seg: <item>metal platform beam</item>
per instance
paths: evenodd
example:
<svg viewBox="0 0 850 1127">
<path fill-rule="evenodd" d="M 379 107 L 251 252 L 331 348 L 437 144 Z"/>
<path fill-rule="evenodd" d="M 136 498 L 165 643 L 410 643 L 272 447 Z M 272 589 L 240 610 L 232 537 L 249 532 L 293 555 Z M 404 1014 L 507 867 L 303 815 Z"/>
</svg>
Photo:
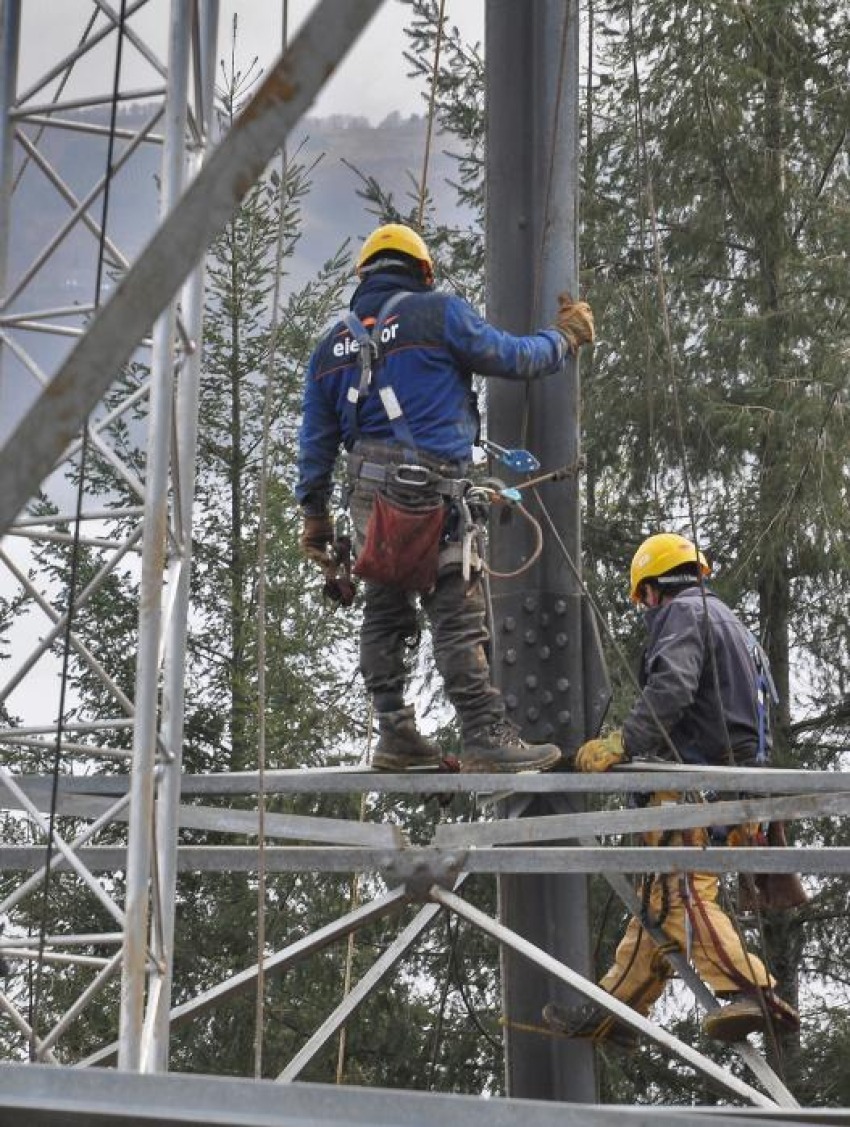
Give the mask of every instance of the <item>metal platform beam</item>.
<svg viewBox="0 0 850 1127">
<path fill-rule="evenodd" d="M 626 1107 L 599 1106 L 396 1091 L 301 1083 L 284 1087 L 274 1082 L 171 1074 L 156 1077 L 108 1070 L 77 1070 L 61 1067 L 0 1064 L 0 1127 L 158 1127 L 352 1127 L 435 1127 L 436 1123 L 462 1127 L 582 1127 L 773 1127 L 812 1124 L 846 1124 L 846 1113 L 840 1110 Z"/>
</svg>

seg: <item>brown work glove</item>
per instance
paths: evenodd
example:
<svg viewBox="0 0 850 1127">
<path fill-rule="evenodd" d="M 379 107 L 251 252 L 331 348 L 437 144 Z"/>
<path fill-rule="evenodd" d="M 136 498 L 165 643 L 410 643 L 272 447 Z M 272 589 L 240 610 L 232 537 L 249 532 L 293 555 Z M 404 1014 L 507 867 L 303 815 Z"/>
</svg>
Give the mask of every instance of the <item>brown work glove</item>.
<svg viewBox="0 0 850 1127">
<path fill-rule="evenodd" d="M 574 769 L 582 773 L 601 773 L 607 771 L 617 764 L 628 760 L 628 756 L 623 744 L 621 730 L 616 730 L 602 738 L 593 739 L 584 743 L 577 751 L 574 762 Z"/>
<path fill-rule="evenodd" d="M 575 354 L 582 345 L 594 343 L 595 337 L 595 329 L 593 313 L 588 303 L 584 301 L 574 301 L 569 293 L 564 292 L 558 296 L 558 312 L 556 316 L 555 327 L 565 339 L 571 352 Z"/>
<path fill-rule="evenodd" d="M 332 544 L 334 536 L 333 522 L 328 514 L 314 515 L 304 514 L 304 522 L 300 540 L 300 547 L 303 555 L 308 559 L 324 567 L 329 563 L 327 548 Z"/>
</svg>

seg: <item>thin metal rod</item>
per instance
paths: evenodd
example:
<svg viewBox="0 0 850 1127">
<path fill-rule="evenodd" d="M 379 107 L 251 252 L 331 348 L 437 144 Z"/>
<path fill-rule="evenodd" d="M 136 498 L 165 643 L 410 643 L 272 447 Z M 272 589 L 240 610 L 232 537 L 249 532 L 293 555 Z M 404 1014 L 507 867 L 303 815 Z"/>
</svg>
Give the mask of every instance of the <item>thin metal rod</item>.
<svg viewBox="0 0 850 1127">
<path fill-rule="evenodd" d="M 148 933 L 151 910 L 151 870 L 155 805 L 154 780 L 159 733 L 160 655 L 162 640 L 162 584 L 166 563 L 175 353 L 176 311 L 173 301 L 154 325 L 145 486 L 145 509 L 140 588 L 133 761 L 131 774 L 125 910 L 126 916 L 119 1030 L 119 1068 L 138 1071 L 143 1065 L 142 1041 L 145 1022 L 145 993 L 148 980 Z M 171 4 L 167 95 L 165 118 L 166 139 L 162 159 L 161 216 L 166 223 L 183 191 L 191 7 L 176 0 Z"/>
<path fill-rule="evenodd" d="M 54 627 L 34 649 L 30 657 L 4 684 L 0 693 L 0 701 L 6 699 L 41 655 L 47 651 L 54 640 L 64 630 L 67 614 L 60 615 L 21 570 L 14 563 L 5 551 L 0 547 L 0 559 L 47 616 L 54 623 Z M 131 716 L 134 711 L 133 704 L 76 634 L 71 633 L 70 642 L 78 656 L 84 660 L 114 696 L 118 704 Z M 98 572 L 78 597 L 75 604 L 76 611 L 99 589 L 109 576 L 111 569 L 105 565 Z M 142 530 L 138 528 L 132 532 L 123 546 L 114 556 L 110 563 L 116 564 L 124 556 L 140 537 Z"/>
<path fill-rule="evenodd" d="M 443 823 L 437 827 L 434 837 L 435 844 L 479 846 L 483 844 L 536 843 L 573 839 L 592 831 L 597 836 L 659 830 L 663 831 L 729 825 L 767 820 L 779 821 L 800 817 L 817 817 L 850 813 L 850 792 L 836 794 L 780 797 L 658 806 L 634 809 L 558 814 L 473 824 Z"/>
<path fill-rule="evenodd" d="M 23 1036 L 27 1045 L 34 1045 L 38 1055 L 42 1043 L 35 1033 L 32 1027 L 20 1013 L 6 993 L 0 991 L 0 1009 L 7 1015 L 14 1025 Z M 59 1063 L 54 1053 L 48 1050 L 45 1058 L 54 1065 Z"/>
<path fill-rule="evenodd" d="M 530 874 L 567 872 L 589 874 L 698 871 L 716 873 L 795 873 L 841 875 L 850 870 L 850 848 L 809 849 L 781 848 L 720 849 L 646 849 L 605 847 L 596 849 L 587 847 L 563 848 L 548 846 L 537 849 L 530 847 L 508 847 L 473 849 L 466 854 L 453 852 L 465 872 Z M 266 851 L 268 872 L 384 873 L 401 854 L 409 864 L 414 859 L 424 867 L 442 865 L 446 858 L 445 852 L 409 846 L 400 851 L 363 847 L 316 845 L 312 846 L 267 846 Z M 177 865 L 179 872 L 258 872 L 259 852 L 255 845 L 178 846 Z M 81 859 L 92 872 L 113 872 L 121 869 L 127 852 L 120 846 L 94 846 L 78 850 Z M 37 847 L 0 845 L 0 869 L 7 871 L 30 871 L 44 860 Z M 59 804 L 58 811 L 80 817 L 90 815 L 84 798 Z M 126 820 L 118 814 L 103 822 Z"/>
<path fill-rule="evenodd" d="M 56 1044 L 64 1032 L 99 994 L 114 976 L 120 967 L 121 957 L 121 952 L 117 952 L 110 960 L 101 960 L 104 966 L 82 993 L 75 1000 L 41 1042 L 38 1048 L 37 1055 L 40 1060 L 46 1051 Z"/>
<path fill-rule="evenodd" d="M 61 853 L 66 861 L 76 872 L 106 910 L 120 926 L 125 927 L 125 915 L 99 882 L 92 875 L 77 856 L 73 848 L 55 830 L 51 838 L 55 846 Z M 0 781 L 15 797 L 29 816 L 31 820 L 47 838 L 50 834 L 50 828 L 36 807 L 23 793 L 17 785 L 13 775 L 4 766 L 0 765 Z"/>
<path fill-rule="evenodd" d="M 0 914 L 4 914 L 21 901 L 32 891 L 40 886 L 43 882 L 46 870 L 44 863 L 44 849 L 37 849 L 41 857 L 36 857 L 34 849 L 35 872 L 0 903 Z M 119 811 L 129 803 L 129 796 L 124 796 L 108 811 L 103 814 L 78 834 L 70 843 L 70 848 L 79 854 L 81 847 L 99 833 L 102 828 L 112 822 Z M 61 858 L 53 856 L 51 860 L 51 870 L 58 870 L 63 867 Z M 120 867 L 121 861 L 109 866 L 113 871 Z"/>
<path fill-rule="evenodd" d="M 116 95 L 112 93 L 71 99 L 64 99 L 53 102 L 27 106 L 22 103 L 13 111 L 12 117 L 19 122 L 28 122 L 30 114 L 43 115 L 61 111 L 110 106 L 114 101 L 123 102 L 127 101 L 140 102 L 157 98 L 161 99 L 165 93 L 165 86 L 156 86 L 143 88 L 121 90 Z"/>
<path fill-rule="evenodd" d="M 116 158 L 110 171 L 95 183 L 89 191 L 79 200 L 41 155 L 40 151 L 20 132 L 16 135 L 19 142 L 64 198 L 71 208 L 71 212 L 54 235 L 20 276 L 15 287 L 5 295 L 2 308 L 6 309 L 24 289 L 77 224 L 82 223 L 96 238 L 100 238 L 100 228 L 97 220 L 91 217 L 88 210 L 104 190 L 108 178 L 114 177 L 133 155 L 140 144 L 146 130 L 153 127 L 161 115 L 156 113 L 130 144 Z M 105 239 L 104 244 L 114 266 L 127 269 L 128 261 L 111 240 Z"/>
<path fill-rule="evenodd" d="M 19 119 L 24 118 L 29 125 L 37 125 L 45 129 L 52 128 L 72 132 L 107 137 L 111 134 L 123 140 L 137 137 L 137 131 L 133 130 L 117 128 L 112 132 L 109 127 L 86 122 L 57 118 L 51 115 L 39 116 L 30 112 L 16 115 Z M 163 142 L 163 136 L 156 134 L 146 134 L 144 141 L 158 145 Z"/>
<path fill-rule="evenodd" d="M 160 966 L 157 991 L 148 1001 L 144 1037 L 143 1065 L 146 1069 L 165 1072 L 168 1068 L 177 870 L 177 830 L 179 814 L 184 718 L 185 671 L 192 551 L 192 517 L 196 470 L 198 419 L 202 362 L 203 296 L 206 264 L 202 258 L 188 278 L 181 301 L 189 340 L 176 391 L 173 493 L 176 511 L 172 549 L 181 566 L 169 576 L 173 589 L 173 606 L 164 640 L 163 665 L 162 739 L 172 758 L 161 778 L 156 798 L 154 845 L 160 892 L 156 905 L 158 917 L 152 940 L 153 953 Z M 219 17 L 219 0 L 211 0 L 200 9 L 195 4 L 188 35 L 193 45 L 194 72 L 206 76 L 199 95 L 202 101 L 194 116 L 199 137 L 185 174 L 193 179 L 201 168 L 211 128 L 214 97 L 215 58 Z M 193 34 L 198 20 L 202 26 L 199 36 Z M 182 76 L 188 88 L 190 81 L 188 74 Z"/>
<path fill-rule="evenodd" d="M 11 202 L 13 179 L 13 144 L 14 130 L 10 115 L 14 105 L 18 74 L 21 10 L 20 0 L 4 0 L 0 14 L 0 94 L 0 306 L 4 302 L 8 278 L 8 258 L 11 223 Z"/>
</svg>

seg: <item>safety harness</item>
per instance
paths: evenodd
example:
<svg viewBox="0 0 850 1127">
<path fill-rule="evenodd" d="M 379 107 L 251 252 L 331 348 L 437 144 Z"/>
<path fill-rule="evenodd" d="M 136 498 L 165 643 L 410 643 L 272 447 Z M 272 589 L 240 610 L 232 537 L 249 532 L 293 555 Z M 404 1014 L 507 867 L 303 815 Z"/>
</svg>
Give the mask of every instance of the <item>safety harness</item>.
<svg viewBox="0 0 850 1127">
<path fill-rule="evenodd" d="M 380 308 L 370 331 L 352 310 L 341 318 L 358 345 L 360 376 L 358 383 L 350 387 L 346 399 L 346 420 L 354 442 L 359 436 L 359 409 L 374 385 L 390 424 L 395 441 L 402 450 L 405 462 L 388 464 L 370 460 L 354 450 L 346 454 L 346 463 L 350 478 L 373 483 L 382 492 L 388 489 L 417 490 L 437 494 L 457 507 L 461 529 L 461 562 L 463 575 L 468 580 L 473 572 L 481 569 L 480 541 L 481 531 L 467 498 L 473 488 L 471 480 L 462 476 L 447 476 L 439 470 L 423 464 L 413 435 L 400 402 L 382 363 L 381 335 L 389 315 L 412 291 L 396 291 Z"/>
<path fill-rule="evenodd" d="M 768 657 L 753 633 L 748 631 L 751 652 L 756 674 L 756 685 L 758 740 L 756 762 L 761 767 L 769 762 L 769 751 L 767 743 L 770 704 L 779 705 L 779 696 L 770 669 Z"/>
<path fill-rule="evenodd" d="M 355 441 L 359 434 L 359 409 L 362 402 L 369 394 L 373 379 L 396 440 L 413 462 L 416 457 L 416 444 L 395 391 L 388 381 L 379 362 L 381 355 L 380 336 L 383 325 L 392 310 L 413 291 L 401 290 L 391 295 L 380 308 L 370 333 L 358 316 L 351 310 L 343 316 L 343 321 L 359 345 L 360 380 L 358 385 L 349 387 L 346 405 L 346 418 Z"/>
</svg>

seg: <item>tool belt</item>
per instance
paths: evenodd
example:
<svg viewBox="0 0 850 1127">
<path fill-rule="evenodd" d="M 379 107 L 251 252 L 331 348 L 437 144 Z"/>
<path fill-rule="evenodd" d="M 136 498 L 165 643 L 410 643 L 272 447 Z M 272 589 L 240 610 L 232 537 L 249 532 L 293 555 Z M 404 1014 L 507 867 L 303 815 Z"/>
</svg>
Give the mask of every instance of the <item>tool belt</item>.
<svg viewBox="0 0 850 1127">
<path fill-rule="evenodd" d="M 349 478 L 371 482 L 383 489 L 421 490 L 436 493 L 446 498 L 455 499 L 462 498 L 469 488 L 471 483 L 468 479 L 461 477 L 448 477 L 436 470 L 418 463 L 402 462 L 384 464 L 372 461 L 357 453 L 350 453 L 345 456 Z"/>
<path fill-rule="evenodd" d="M 462 547 L 453 537 L 453 511 L 464 506 L 463 498 L 472 483 L 459 475 L 463 467 L 419 454 L 414 462 L 399 446 L 363 441 L 346 458 L 352 513 L 357 535 L 357 557 L 353 573 L 369 581 L 410 591 L 427 592 L 435 586 L 439 569 L 462 561 Z"/>
</svg>

